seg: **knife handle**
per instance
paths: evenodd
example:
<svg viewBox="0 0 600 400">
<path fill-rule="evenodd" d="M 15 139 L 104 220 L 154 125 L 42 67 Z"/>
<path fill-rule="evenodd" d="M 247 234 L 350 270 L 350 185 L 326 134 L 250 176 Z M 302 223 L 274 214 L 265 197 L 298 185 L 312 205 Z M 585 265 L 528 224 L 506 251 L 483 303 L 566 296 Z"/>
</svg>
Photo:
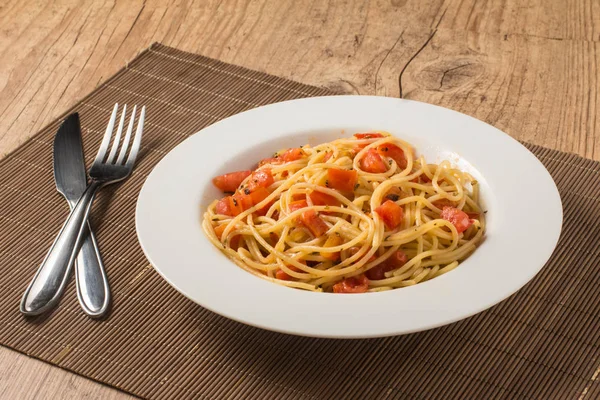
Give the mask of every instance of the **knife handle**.
<svg viewBox="0 0 600 400">
<path fill-rule="evenodd" d="M 41 314 L 57 304 L 65 288 L 79 248 L 82 242 L 82 235 L 93 200 L 95 194 L 101 183 L 93 181 L 86 189 L 67 219 L 49 251 L 23 296 L 20 306 L 20 311 L 25 315 L 32 316 Z"/>
<path fill-rule="evenodd" d="M 88 222 L 84 228 L 82 243 L 76 260 L 75 269 L 77 292 L 77 296 L 80 304 L 84 312 L 91 317 L 100 317 L 107 311 L 110 301 L 110 291 L 107 277 L 94 234 Z"/>
</svg>

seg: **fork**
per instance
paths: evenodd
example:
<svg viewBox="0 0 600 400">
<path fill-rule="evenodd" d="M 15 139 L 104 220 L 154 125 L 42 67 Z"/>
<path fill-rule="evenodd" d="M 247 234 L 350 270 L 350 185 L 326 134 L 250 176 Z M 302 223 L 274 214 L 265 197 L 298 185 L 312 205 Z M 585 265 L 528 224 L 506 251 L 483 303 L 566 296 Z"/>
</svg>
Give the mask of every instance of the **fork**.
<svg viewBox="0 0 600 400">
<path fill-rule="evenodd" d="M 100 188 L 125 179 L 131 174 L 141 143 L 145 114 L 145 106 L 142 107 L 130 152 L 127 156 L 137 110 L 137 105 L 133 108 L 127 130 L 117 157 L 125 120 L 126 106 L 123 107 L 119 124 L 110 152 L 107 154 L 115 124 L 119 105 L 115 104 L 110 120 L 96 157 L 89 171 L 90 182 L 70 214 L 38 270 L 34 279 L 23 295 L 19 311 L 26 315 L 37 315 L 47 310 L 52 304 L 40 310 L 37 306 L 41 302 L 57 303 L 59 296 L 55 296 L 55 282 L 63 277 L 76 258 L 77 252 L 82 241 L 84 229 L 95 195 Z"/>
</svg>

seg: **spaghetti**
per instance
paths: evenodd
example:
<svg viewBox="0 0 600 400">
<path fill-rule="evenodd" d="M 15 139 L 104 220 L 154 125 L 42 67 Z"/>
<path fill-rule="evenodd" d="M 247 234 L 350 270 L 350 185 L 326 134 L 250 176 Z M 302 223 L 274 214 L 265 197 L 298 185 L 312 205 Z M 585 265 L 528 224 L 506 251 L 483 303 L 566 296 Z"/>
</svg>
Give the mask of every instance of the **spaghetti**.
<svg viewBox="0 0 600 400">
<path fill-rule="evenodd" d="M 271 158 L 263 159 L 255 171 L 240 171 L 216 177 L 213 181 L 222 191 L 234 193 L 210 204 L 203 217 L 203 228 L 211 242 L 243 269 L 257 276 L 285 286 L 308 290 L 341 293 L 356 293 L 382 291 L 418 284 L 452 270 L 473 251 L 482 239 L 485 227 L 484 213 L 479 204 L 479 184 L 472 176 L 455 168 L 447 160 L 437 164 L 427 164 L 423 157 L 415 158 L 412 147 L 407 143 L 384 132 L 361 133 L 312 147 L 308 146 L 280 151 Z"/>
</svg>

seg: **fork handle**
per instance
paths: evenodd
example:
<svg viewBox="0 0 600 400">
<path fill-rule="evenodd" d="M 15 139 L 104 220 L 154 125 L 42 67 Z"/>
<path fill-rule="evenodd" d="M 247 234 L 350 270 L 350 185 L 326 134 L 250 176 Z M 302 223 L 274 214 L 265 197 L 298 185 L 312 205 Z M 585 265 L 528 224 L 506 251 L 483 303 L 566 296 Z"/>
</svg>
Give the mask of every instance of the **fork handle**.
<svg viewBox="0 0 600 400">
<path fill-rule="evenodd" d="M 19 310 L 26 315 L 38 315 L 54 307 L 58 302 L 64 290 L 83 235 L 85 224 L 97 189 L 101 186 L 99 182 L 92 180 L 68 217 L 49 251 L 23 296 Z"/>
<path fill-rule="evenodd" d="M 107 311 L 110 301 L 110 293 L 108 281 L 98 247 L 92 230 L 88 222 L 84 227 L 82 243 L 76 259 L 75 271 L 77 291 L 77 295 L 80 304 L 84 312 L 91 317 L 100 317 Z"/>
</svg>

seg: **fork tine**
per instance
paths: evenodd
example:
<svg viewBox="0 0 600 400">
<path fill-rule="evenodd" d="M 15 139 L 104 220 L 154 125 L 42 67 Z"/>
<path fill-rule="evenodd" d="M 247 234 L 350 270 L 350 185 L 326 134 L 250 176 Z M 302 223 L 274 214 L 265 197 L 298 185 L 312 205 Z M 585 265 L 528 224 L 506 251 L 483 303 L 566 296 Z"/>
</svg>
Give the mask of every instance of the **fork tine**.
<svg viewBox="0 0 600 400">
<path fill-rule="evenodd" d="M 94 163 L 101 163 L 105 156 L 110 140 L 114 126 L 118 109 L 118 102 L 114 107 L 111 117 L 101 144 L 96 157 Z"/>
<path fill-rule="evenodd" d="M 119 154 L 116 164 L 121 165 L 125 159 L 125 155 L 126 155 L 130 140 L 136 115 L 137 105 L 134 105 L 133 111 L 132 111 L 127 131 L 125 136 L 123 140 L 123 145 Z"/>
<path fill-rule="evenodd" d="M 110 152 L 106 161 L 108 163 L 112 163 L 115 157 L 118 148 L 120 143 L 121 136 L 123 129 L 126 113 L 126 111 L 127 105 L 125 104 L 121 113 L 121 116 L 119 124 Z"/>
<path fill-rule="evenodd" d="M 141 112 L 138 122 L 136 134 L 133 143 L 132 148 L 125 165 L 131 169 L 136 160 L 137 154 L 139 150 L 141 142 L 143 129 L 145 114 L 145 106 L 143 106 Z"/>
</svg>

